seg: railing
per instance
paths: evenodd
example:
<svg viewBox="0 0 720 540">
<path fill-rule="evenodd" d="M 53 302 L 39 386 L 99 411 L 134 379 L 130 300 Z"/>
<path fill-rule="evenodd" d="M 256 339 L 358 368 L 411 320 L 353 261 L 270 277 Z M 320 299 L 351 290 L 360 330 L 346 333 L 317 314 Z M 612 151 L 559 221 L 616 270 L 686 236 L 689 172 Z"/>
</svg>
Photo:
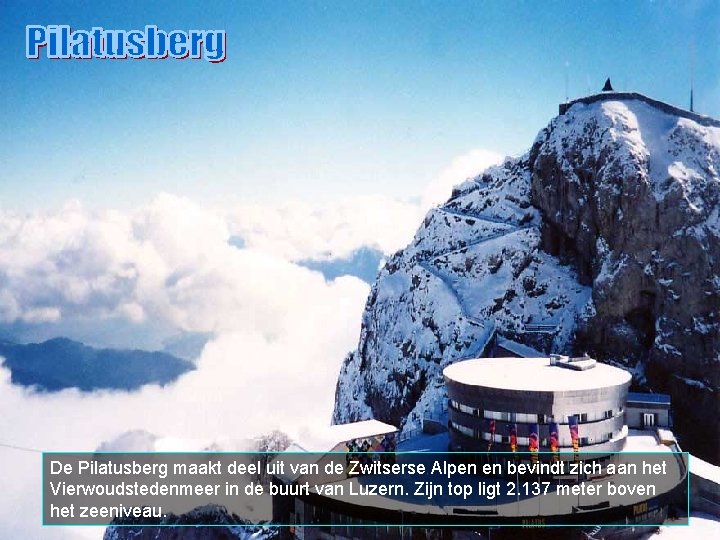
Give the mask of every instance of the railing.
<svg viewBox="0 0 720 540">
<path fill-rule="evenodd" d="M 556 331 L 560 328 L 558 324 L 524 324 L 524 333 L 551 333 Z"/>
<path fill-rule="evenodd" d="M 440 420 L 447 416 L 448 410 L 448 402 L 444 398 L 440 404 L 427 411 L 423 415 L 423 419 Z"/>
<path fill-rule="evenodd" d="M 398 442 L 401 443 L 416 437 L 422 433 L 421 429 L 417 428 L 414 428 L 410 430 L 403 430 L 398 437 Z"/>
</svg>

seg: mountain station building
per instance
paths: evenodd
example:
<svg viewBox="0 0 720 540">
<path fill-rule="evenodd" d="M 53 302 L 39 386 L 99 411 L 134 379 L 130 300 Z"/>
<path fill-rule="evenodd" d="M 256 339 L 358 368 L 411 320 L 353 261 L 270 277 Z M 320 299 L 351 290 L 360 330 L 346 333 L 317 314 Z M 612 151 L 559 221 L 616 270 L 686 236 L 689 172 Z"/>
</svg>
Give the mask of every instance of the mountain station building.
<svg viewBox="0 0 720 540">
<path fill-rule="evenodd" d="M 495 462 L 507 460 L 530 463 L 536 450 L 541 460 L 618 460 L 619 452 L 663 452 L 672 455 L 664 490 L 652 497 L 640 496 L 620 502 L 610 498 L 599 504 L 577 504 L 549 510 L 531 498 L 521 501 L 469 501 L 463 506 L 449 506 L 439 499 L 416 504 L 390 497 L 355 499 L 316 493 L 274 501 L 274 522 L 299 524 L 286 530 L 290 537 L 302 539 L 399 538 L 464 538 L 471 530 L 476 538 L 512 538 L 518 529 L 497 526 L 520 523 L 532 528 L 536 538 L 538 529 L 551 533 L 553 524 L 578 524 L 578 538 L 635 538 L 633 530 L 644 531 L 638 524 L 663 522 L 674 505 L 682 505 L 688 470 L 671 430 L 670 400 L 665 395 L 628 393 L 631 377 L 625 370 L 584 357 L 576 358 L 555 355 L 545 358 L 481 358 L 459 361 L 446 367 L 443 373 L 447 392 L 444 423 L 448 428 L 438 433 L 436 418 L 426 432 L 402 434 L 392 425 L 372 420 L 331 427 L 321 441 L 300 442 L 290 450 L 320 452 L 347 451 L 351 456 L 364 449 L 396 449 L 398 463 L 404 459 L 403 452 L 448 452 L 448 457 L 469 451 L 475 460 Z M 561 483 L 609 481 L 587 475 L 551 479 Z M 613 523 L 598 536 L 599 527 L 582 527 L 587 523 Z M 289 483 L 303 481 L 300 476 L 275 479 Z M 338 482 L 358 484 L 362 479 L 347 477 Z M 480 520 L 485 526 L 469 528 Z"/>
</svg>

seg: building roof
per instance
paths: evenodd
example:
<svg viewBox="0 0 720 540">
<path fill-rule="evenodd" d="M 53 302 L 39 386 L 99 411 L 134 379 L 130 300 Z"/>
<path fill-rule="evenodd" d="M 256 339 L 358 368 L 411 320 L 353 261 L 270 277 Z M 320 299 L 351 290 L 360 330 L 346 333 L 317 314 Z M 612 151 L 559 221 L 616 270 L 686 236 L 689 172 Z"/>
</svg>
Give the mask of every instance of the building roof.
<svg viewBox="0 0 720 540">
<path fill-rule="evenodd" d="M 661 452 L 673 452 L 673 449 L 660 441 L 654 431 L 645 430 L 629 429 L 623 450 L 625 452 L 636 452 L 640 453 Z"/>
<path fill-rule="evenodd" d="M 665 404 L 669 406 L 671 402 L 670 396 L 666 394 L 653 394 L 649 393 L 629 392 L 628 394 L 627 401 L 630 403 L 642 403 Z"/>
<path fill-rule="evenodd" d="M 557 366 L 550 366 L 550 358 L 481 358 L 458 362 L 447 367 L 443 372 L 445 377 L 462 384 L 510 390 L 533 391 L 574 391 L 623 385 L 629 383 L 631 379 L 630 373 L 622 369 L 598 362 L 592 369 L 577 371 Z"/>
<path fill-rule="evenodd" d="M 526 358 L 533 357 L 537 357 L 542 353 L 531 347 L 500 336 L 497 337 L 497 345 L 512 354 Z"/>
<path fill-rule="evenodd" d="M 691 473 L 711 481 L 716 484 L 720 484 L 720 468 L 691 454 L 689 461 L 689 465 Z"/>
<path fill-rule="evenodd" d="M 310 452 L 327 452 L 331 451 L 340 444 L 350 440 L 366 438 L 374 436 L 397 432 L 398 430 L 395 426 L 373 419 L 362 421 L 328 426 L 320 430 L 304 435 L 301 440 L 297 441 L 294 445 L 299 450 Z"/>
<path fill-rule="evenodd" d="M 360 439 L 397 432 L 398 430 L 395 426 L 372 419 L 345 424 L 331 425 L 303 436 L 302 440 L 294 442 L 284 452 L 279 453 L 275 459 L 281 459 L 285 462 L 309 463 L 307 455 L 295 456 L 292 454 L 305 453 L 313 453 L 313 461 L 318 461 L 326 452 L 339 451 L 344 451 L 344 449 L 335 450 L 341 444 L 351 440 Z M 296 481 L 305 473 L 293 472 L 291 468 L 287 468 L 284 473 L 276 475 L 287 483 Z"/>
<path fill-rule="evenodd" d="M 458 505 L 457 497 L 453 498 L 446 492 L 430 498 L 412 496 L 365 495 L 359 496 L 351 494 L 349 486 L 354 484 L 356 492 L 363 482 L 362 478 L 355 476 L 337 482 L 347 487 L 342 490 L 318 494 L 326 501 L 327 508 L 342 513 L 350 513 L 354 509 L 364 508 L 368 515 L 376 514 L 381 508 L 383 512 L 405 513 L 410 520 L 419 516 L 431 516 L 439 519 L 430 523 L 458 523 L 458 516 L 473 516 L 478 520 L 484 517 L 492 518 L 544 517 L 575 514 L 580 499 L 570 498 L 556 498 L 552 504 L 542 504 L 543 498 L 529 496 L 520 498 L 502 493 L 491 500 L 475 491 L 465 498 L 465 503 Z M 660 443 L 652 432 L 629 430 L 626 450 L 635 452 L 672 453 L 673 449 Z M 666 474 L 655 486 L 659 495 L 667 492 L 683 480 L 685 472 L 680 457 L 676 454 L 676 459 L 668 459 Z M 415 446 L 409 447 L 405 442 L 400 449 L 413 453 L 447 448 L 447 432 L 436 436 L 422 437 L 423 441 Z M 604 498 L 608 508 L 626 507 L 648 499 L 648 495 L 636 493 L 620 496 L 609 496 L 602 490 L 599 496 Z M 621 483 L 628 478 L 619 474 L 586 480 L 585 483 L 601 485 L 610 482 Z M 393 481 L 404 486 L 407 494 L 414 490 L 416 477 L 412 475 L 395 476 Z M 462 482 L 485 481 L 496 478 L 491 475 L 469 475 Z M 398 462 L 414 462 L 418 457 L 406 457 L 399 455 Z M 317 487 L 310 485 L 310 493 L 317 493 Z M 332 501 L 340 502 L 344 506 L 332 506 Z M 444 516 L 453 521 L 440 521 Z M 589 512 L 587 516 L 598 516 Z M 690 464 L 696 459 L 691 457 Z M 569 373 L 586 373 L 569 371 Z"/>
</svg>

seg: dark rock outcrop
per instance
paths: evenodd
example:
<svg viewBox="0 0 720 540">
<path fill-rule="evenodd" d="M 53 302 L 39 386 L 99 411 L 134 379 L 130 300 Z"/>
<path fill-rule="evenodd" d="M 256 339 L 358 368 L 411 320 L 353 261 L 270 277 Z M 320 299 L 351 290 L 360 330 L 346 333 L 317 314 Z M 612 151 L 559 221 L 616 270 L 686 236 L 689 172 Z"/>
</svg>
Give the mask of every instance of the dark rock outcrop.
<svg viewBox="0 0 720 540">
<path fill-rule="evenodd" d="M 594 313 L 580 321 L 573 349 L 587 350 L 599 358 L 644 367 L 646 387 L 673 394 L 678 431 L 698 453 L 717 459 L 718 422 L 705 426 L 705 435 L 699 438 L 692 428 L 710 412 L 720 412 L 717 389 L 720 385 L 720 185 L 717 168 L 720 163 L 719 130 L 669 116 L 639 101 L 629 103 L 613 102 L 574 109 L 554 121 L 549 141 L 538 148 L 532 167 L 532 200 L 543 216 L 543 244 L 546 249 L 574 264 L 582 281 L 593 286 Z M 702 439 L 716 444 L 702 444 Z"/>
<path fill-rule="evenodd" d="M 231 540 L 248 539 L 261 528 L 256 526 L 244 526 L 245 522 L 236 515 L 230 513 L 223 507 L 216 505 L 207 505 L 178 516 L 170 513 L 162 522 L 162 526 L 137 524 L 128 527 L 123 520 L 116 520 L 105 531 L 103 540 Z M 270 540 L 279 534 L 279 530 L 267 530 L 266 534 L 256 537 Z M 199 524 L 213 526 L 193 526 Z"/>
</svg>

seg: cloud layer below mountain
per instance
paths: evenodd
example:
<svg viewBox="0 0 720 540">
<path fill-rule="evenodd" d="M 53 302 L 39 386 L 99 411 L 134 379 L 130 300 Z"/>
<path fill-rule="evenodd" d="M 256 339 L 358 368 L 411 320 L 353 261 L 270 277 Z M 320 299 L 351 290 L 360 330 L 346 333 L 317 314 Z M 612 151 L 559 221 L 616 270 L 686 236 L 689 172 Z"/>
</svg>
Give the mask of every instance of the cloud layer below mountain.
<svg viewBox="0 0 720 540">
<path fill-rule="evenodd" d="M 33 392 L 10 384 L 9 370 L 0 368 L 0 430 L 4 442 L 46 450 L 89 450 L 127 430 L 144 429 L 155 434 L 195 440 L 240 439 L 278 427 L 293 430 L 329 421 L 339 361 L 356 343 L 362 306 L 369 290 L 367 284 L 354 277 L 340 277 L 332 281 L 285 258 L 250 246 L 240 250 L 228 243 L 230 233 L 224 217 L 176 196 L 162 195 L 130 216 L 114 212 L 91 213 L 74 203 L 55 213 L 27 216 L 5 213 L 0 216 L 0 316 L 6 330 L 22 326 L 31 339 L 33 327 L 63 335 L 78 327 L 98 345 L 116 345 L 112 330 L 116 325 L 131 337 L 133 329 L 151 345 L 182 332 L 208 332 L 213 336 L 197 361 L 198 369 L 165 388 L 150 386 L 133 393 L 63 391 L 52 394 Z M 28 526 L 38 522 L 40 499 L 37 492 L 39 460 L 17 455 L 16 451 L 0 448 L 0 453 L 14 452 L 0 460 L 3 483 L 17 490 L 14 504 L 0 504 L 0 537 L 18 537 L 16 509 L 27 510 Z M 44 528 L 43 536 L 64 532 Z"/>
<path fill-rule="evenodd" d="M 408 243 L 428 203 L 399 201 L 373 195 L 314 206 L 301 201 L 272 205 L 246 204 L 232 208 L 207 208 L 181 197 L 163 194 L 133 212 L 91 211 L 74 201 L 57 211 L 27 214 L 0 209 L 0 334 L 32 342 L 63 335 L 96 346 L 160 349 L 169 341 L 195 332 L 212 336 L 197 361 L 197 369 L 164 388 L 149 385 L 136 392 L 42 393 L 11 385 L 9 370 L 0 368 L 0 442 L 45 450 L 69 451 L 92 450 L 130 430 L 144 430 L 165 440 L 163 449 L 188 448 L 188 441 L 239 441 L 278 427 L 295 434 L 329 423 L 336 380 L 342 357 L 356 345 L 362 311 L 369 289 L 367 283 L 348 275 L 329 280 L 295 261 L 329 260 L 347 257 L 360 248 L 369 247 L 389 254 Z M 0 447 L 0 472 L 5 490 L 0 498 L 0 538 L 99 538 L 101 529 L 40 528 L 40 455 Z"/>
</svg>

